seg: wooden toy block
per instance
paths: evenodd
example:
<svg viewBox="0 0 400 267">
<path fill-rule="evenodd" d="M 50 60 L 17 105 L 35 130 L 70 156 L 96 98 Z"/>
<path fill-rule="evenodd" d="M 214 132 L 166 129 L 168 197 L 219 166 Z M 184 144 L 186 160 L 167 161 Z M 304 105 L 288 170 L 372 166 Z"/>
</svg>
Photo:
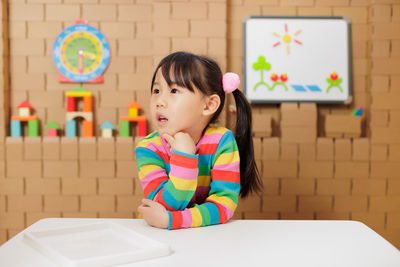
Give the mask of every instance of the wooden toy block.
<svg viewBox="0 0 400 267">
<path fill-rule="evenodd" d="M 123 137 L 129 137 L 130 135 L 130 125 L 129 121 L 123 120 L 121 120 L 120 123 L 120 136 Z"/>
<path fill-rule="evenodd" d="M 76 137 L 71 137 L 73 138 L 67 137 L 61 137 L 61 159 L 64 160 L 77 160 L 78 158 L 78 138 Z"/>
<path fill-rule="evenodd" d="M 68 112 L 66 115 L 66 121 L 69 121 L 79 117 L 82 117 L 84 120 L 91 121 L 93 120 L 93 113 L 89 112 Z"/>
<path fill-rule="evenodd" d="M 121 178 L 138 178 L 138 173 L 137 162 L 132 160 L 126 161 L 128 160 L 117 160 L 116 163 L 116 177 Z"/>
<path fill-rule="evenodd" d="M 142 121 L 138 121 L 138 125 L 137 136 L 141 137 L 145 137 L 147 134 L 147 124 L 146 120 L 140 120 Z"/>
<path fill-rule="evenodd" d="M 92 106 L 92 102 L 93 100 L 92 96 L 88 96 L 84 97 L 84 112 L 93 112 Z"/>
<path fill-rule="evenodd" d="M 87 138 L 80 138 L 79 141 L 79 159 L 82 160 L 95 160 L 97 151 L 96 150 L 96 138 L 94 137 L 91 137 Z"/>
<path fill-rule="evenodd" d="M 43 177 L 46 178 L 69 177 L 77 177 L 78 175 L 78 161 L 69 161 L 63 160 L 65 161 L 43 161 Z"/>
<path fill-rule="evenodd" d="M 47 212 L 77 212 L 79 209 L 79 197 L 77 196 L 73 196 L 51 195 L 45 195 L 44 198 L 44 211 Z"/>
<path fill-rule="evenodd" d="M 42 166 L 41 161 L 8 161 L 6 165 L 6 175 L 8 178 L 29 177 L 41 177 L 42 173 Z"/>
<path fill-rule="evenodd" d="M 66 123 L 66 136 L 69 137 L 76 137 L 76 121 L 74 120 L 68 120 Z"/>
<path fill-rule="evenodd" d="M 45 127 L 46 130 L 47 128 L 47 133 L 48 137 L 57 137 L 58 135 L 58 130 L 60 130 L 60 126 L 55 122 L 54 121 L 50 121 Z"/>
<path fill-rule="evenodd" d="M 130 108 L 129 111 L 129 117 L 137 117 L 138 115 L 138 109 L 136 108 Z"/>
<path fill-rule="evenodd" d="M 84 135 L 82 136 L 87 137 L 93 137 L 93 121 L 89 121 L 85 120 L 84 122 L 83 120 L 83 125 Z"/>
<path fill-rule="evenodd" d="M 115 200 L 114 196 L 81 196 L 81 211 L 86 212 L 94 212 L 92 211 L 101 212 L 99 211 L 106 212 L 111 212 L 115 211 Z"/>
<path fill-rule="evenodd" d="M 41 139 L 40 137 L 37 137 L 33 138 L 26 138 L 24 141 L 24 159 L 29 160 L 41 160 L 42 158 L 42 154 Z"/>
<path fill-rule="evenodd" d="M 99 194 L 102 195 L 131 195 L 133 194 L 134 184 L 134 180 L 130 179 L 123 179 L 107 178 L 99 179 Z"/>
<path fill-rule="evenodd" d="M 42 196 L 40 195 L 9 195 L 8 198 L 8 211 L 14 212 L 13 211 L 21 212 L 30 211 L 34 212 L 34 211 L 38 212 L 42 211 Z"/>
<path fill-rule="evenodd" d="M 133 160 L 134 158 L 134 147 L 132 138 L 121 137 L 117 137 L 116 142 L 116 159 L 119 160 Z"/>
<path fill-rule="evenodd" d="M 62 194 L 65 195 L 95 195 L 97 190 L 97 178 L 91 178 L 85 179 L 77 178 L 67 177 L 61 179 L 62 183 Z"/>
<path fill-rule="evenodd" d="M 36 116 L 23 116 L 25 117 L 19 116 L 11 116 L 11 120 L 17 120 L 22 122 L 23 121 L 27 121 L 38 120 L 38 117 Z"/>
<path fill-rule="evenodd" d="M 24 101 L 18 106 L 19 112 L 19 116 L 24 117 L 30 116 L 30 112 L 33 108 L 29 103 L 28 101 Z"/>
<path fill-rule="evenodd" d="M 109 177 L 107 178 L 116 176 L 115 175 L 115 166 L 114 161 L 81 161 L 80 168 L 80 175 L 79 177 L 84 178 Z"/>
<path fill-rule="evenodd" d="M 111 138 L 113 135 L 113 130 L 115 130 L 115 128 L 110 121 L 107 120 L 102 124 L 100 128 L 102 133 L 101 134 L 103 138 Z"/>
<path fill-rule="evenodd" d="M 39 134 L 39 121 L 37 120 L 29 120 L 28 123 L 28 137 L 37 137 Z"/>
<path fill-rule="evenodd" d="M 46 160 L 59 160 L 60 158 L 61 151 L 60 138 L 58 137 L 43 137 L 42 145 L 43 155 L 43 159 Z"/>
<path fill-rule="evenodd" d="M 11 120 L 11 136 L 14 137 L 20 137 L 22 136 L 21 121 L 17 120 Z"/>
<path fill-rule="evenodd" d="M 140 116 L 142 115 L 134 117 L 126 116 L 121 116 L 120 119 L 122 121 L 130 121 L 135 122 L 144 121 L 146 120 L 145 116 Z"/>
<path fill-rule="evenodd" d="M 75 98 L 73 97 L 67 97 L 67 112 L 75 112 L 76 110 L 76 105 Z"/>
<path fill-rule="evenodd" d="M 78 92 L 68 91 L 67 93 L 66 91 L 66 96 L 69 97 L 75 97 L 73 98 L 80 97 L 88 97 L 92 96 L 92 93 L 88 91 L 84 92 Z"/>
<path fill-rule="evenodd" d="M 61 186 L 60 179 L 48 178 L 30 178 L 26 179 L 26 194 L 29 195 L 48 195 L 46 194 L 59 195 L 60 193 L 60 188 Z"/>
<path fill-rule="evenodd" d="M 111 138 L 109 138 L 99 137 L 97 140 L 97 159 L 100 160 L 114 160 L 115 158 L 115 140 Z M 118 166 L 117 169 L 118 171 Z"/>
<path fill-rule="evenodd" d="M 23 140 L 22 138 L 6 137 L 6 142 L 5 147 L 7 161 L 8 160 L 14 161 L 23 160 Z"/>
</svg>

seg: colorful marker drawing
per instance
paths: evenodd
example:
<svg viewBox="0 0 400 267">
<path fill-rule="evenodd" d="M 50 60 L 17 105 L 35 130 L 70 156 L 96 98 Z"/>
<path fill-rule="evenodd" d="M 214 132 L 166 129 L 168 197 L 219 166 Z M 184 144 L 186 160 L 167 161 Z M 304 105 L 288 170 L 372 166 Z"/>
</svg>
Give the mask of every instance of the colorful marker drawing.
<svg viewBox="0 0 400 267">
<path fill-rule="evenodd" d="M 270 89 L 271 90 L 273 90 L 274 87 L 278 85 L 282 85 L 285 89 L 285 91 L 288 91 L 288 88 L 285 83 L 288 79 L 288 77 L 286 73 L 284 73 L 281 75 L 280 76 L 274 73 L 272 73 L 270 79 L 274 82 Z"/>
<path fill-rule="evenodd" d="M 285 29 L 284 28 L 285 32 L 283 36 L 283 37 L 279 34 L 275 32 L 271 33 L 275 36 L 282 39 L 283 42 L 286 43 L 286 50 L 287 54 L 290 54 L 290 48 L 289 43 L 291 42 L 292 38 L 292 37 L 288 32 L 288 25 L 286 24 L 284 25 Z M 282 42 L 278 41 L 272 45 L 274 46 L 272 47 L 276 47 L 280 45 L 281 43 Z M 293 39 L 294 42 L 300 45 L 302 45 L 302 42 L 296 39 Z M 301 33 L 301 30 L 299 29 L 293 34 L 296 36 Z"/>
<path fill-rule="evenodd" d="M 330 74 L 330 78 L 326 78 L 326 79 L 329 84 L 329 85 L 326 90 L 327 94 L 329 92 L 332 87 L 336 87 L 341 91 L 339 92 L 343 92 L 343 90 L 340 84 L 342 82 L 342 78 L 337 76 L 339 75 L 335 72 L 335 71 Z"/>
<path fill-rule="evenodd" d="M 263 56 L 259 56 L 258 59 L 258 61 L 253 64 L 253 69 L 256 70 L 260 70 L 261 72 L 261 81 L 255 84 L 254 88 L 252 89 L 256 90 L 256 88 L 260 85 L 265 85 L 270 91 L 271 89 L 271 88 L 268 84 L 264 82 L 264 79 L 263 74 L 264 70 L 268 71 L 271 67 L 270 63 L 266 62 L 265 57 Z"/>
</svg>

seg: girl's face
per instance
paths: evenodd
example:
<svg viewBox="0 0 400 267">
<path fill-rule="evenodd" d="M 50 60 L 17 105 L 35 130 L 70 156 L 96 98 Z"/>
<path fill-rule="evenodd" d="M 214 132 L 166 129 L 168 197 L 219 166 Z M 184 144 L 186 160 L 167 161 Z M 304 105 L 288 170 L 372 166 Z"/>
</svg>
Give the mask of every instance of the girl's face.
<svg viewBox="0 0 400 267">
<path fill-rule="evenodd" d="M 206 98 L 197 89 L 193 92 L 186 88 L 173 84 L 169 87 L 163 76 L 160 68 L 157 72 L 152 89 L 150 104 L 151 114 L 153 124 L 158 131 L 160 135 L 166 133 L 172 135 L 172 136 L 179 132 L 189 133 L 196 143 L 197 141 L 207 123 L 206 118 L 203 114 L 203 110 L 206 104 Z"/>
</svg>

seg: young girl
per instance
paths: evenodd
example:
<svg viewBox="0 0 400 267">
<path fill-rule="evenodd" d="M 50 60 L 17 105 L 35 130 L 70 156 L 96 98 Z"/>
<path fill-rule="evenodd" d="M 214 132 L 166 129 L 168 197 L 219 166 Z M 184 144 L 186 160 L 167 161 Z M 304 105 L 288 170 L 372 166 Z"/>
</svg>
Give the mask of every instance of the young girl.
<svg viewBox="0 0 400 267">
<path fill-rule="evenodd" d="M 223 76 L 217 63 L 212 59 L 183 52 L 176 52 L 162 59 L 155 71 L 152 81 L 150 106 L 152 122 L 157 130 L 140 141 L 135 150 L 139 173 L 139 177 L 145 196 L 138 210 L 149 225 L 160 228 L 175 229 L 210 225 L 224 223 L 232 217 L 237 205 L 239 196 L 246 197 L 252 192 L 260 191 L 262 184 L 254 159 L 253 145 L 251 133 L 251 109 L 243 93 L 238 88 L 239 78 L 236 74 L 228 73 Z M 211 127 L 210 124 L 216 121 L 224 106 L 225 93 L 233 93 L 237 110 L 237 119 L 235 135 L 228 129 L 221 127 Z"/>
</svg>

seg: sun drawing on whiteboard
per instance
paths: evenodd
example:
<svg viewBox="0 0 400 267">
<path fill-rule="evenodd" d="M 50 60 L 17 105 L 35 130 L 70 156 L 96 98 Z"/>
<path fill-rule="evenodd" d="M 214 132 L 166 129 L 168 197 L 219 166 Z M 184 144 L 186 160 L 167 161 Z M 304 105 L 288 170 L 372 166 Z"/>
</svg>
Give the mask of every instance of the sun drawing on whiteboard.
<svg viewBox="0 0 400 267">
<path fill-rule="evenodd" d="M 289 44 L 291 43 L 292 39 L 297 44 L 302 45 L 302 42 L 292 37 L 288 32 L 288 25 L 286 24 L 285 23 L 284 27 L 285 32 L 283 36 L 275 32 L 273 32 L 273 35 L 281 39 L 286 45 L 286 50 L 287 54 L 290 54 L 290 48 Z M 272 45 L 274 46 L 272 47 L 276 47 L 280 45 L 282 41 L 278 41 Z M 294 34 L 294 36 L 296 36 L 301 33 L 301 30 L 299 28 Z"/>
</svg>

